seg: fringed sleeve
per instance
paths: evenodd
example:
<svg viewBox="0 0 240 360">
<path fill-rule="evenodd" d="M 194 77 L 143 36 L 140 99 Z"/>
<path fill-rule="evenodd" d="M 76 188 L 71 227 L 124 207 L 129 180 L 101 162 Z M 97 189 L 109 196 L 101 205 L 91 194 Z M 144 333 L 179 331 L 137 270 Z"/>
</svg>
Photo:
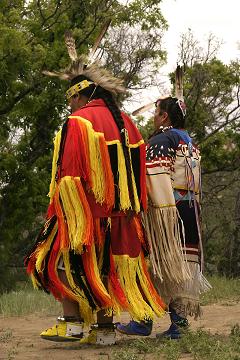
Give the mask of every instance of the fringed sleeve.
<svg viewBox="0 0 240 360">
<path fill-rule="evenodd" d="M 54 143 L 54 151 L 52 167 L 52 176 L 49 193 L 50 199 L 51 214 L 54 213 L 57 217 L 58 228 L 60 233 L 60 241 L 61 249 L 70 249 L 77 253 L 81 254 L 87 246 L 91 246 L 93 239 L 93 222 L 92 213 L 86 195 L 86 191 L 91 192 L 94 196 L 96 203 L 103 204 L 110 211 L 114 204 L 114 182 L 108 150 L 103 133 L 94 131 L 91 123 L 87 120 L 80 117 L 70 117 L 67 124 L 67 128 L 57 134 Z"/>
<path fill-rule="evenodd" d="M 147 151 L 147 187 L 149 202 L 148 210 L 144 217 L 145 226 L 150 244 L 151 252 L 151 261 L 153 272 L 160 280 L 167 279 L 179 283 L 189 278 L 189 272 L 182 246 L 182 240 L 184 240 L 184 228 L 176 207 L 170 175 L 174 162 L 174 151 L 168 142 L 161 133 L 160 142 L 148 146 Z"/>
<path fill-rule="evenodd" d="M 69 116 L 67 135 L 64 146 L 64 150 L 58 170 L 60 179 L 66 177 L 64 176 L 80 177 L 84 182 L 88 191 L 92 192 L 97 203 L 105 205 L 110 210 L 114 204 L 114 184 L 109 155 L 105 139 L 103 133 L 94 131 L 91 122 L 79 116 Z M 55 179 L 55 175 L 53 171 L 51 184 L 53 184 Z M 60 148 L 58 152 L 62 152 Z M 53 158 L 57 159 L 57 155 Z"/>
<path fill-rule="evenodd" d="M 57 134 L 54 140 L 54 150 L 52 162 L 52 168 L 51 181 L 50 185 L 49 192 L 48 196 L 50 197 L 50 204 L 52 201 L 52 199 L 56 189 L 56 185 L 57 167 L 58 160 L 59 154 L 60 146 L 62 131 L 61 129 Z"/>
</svg>

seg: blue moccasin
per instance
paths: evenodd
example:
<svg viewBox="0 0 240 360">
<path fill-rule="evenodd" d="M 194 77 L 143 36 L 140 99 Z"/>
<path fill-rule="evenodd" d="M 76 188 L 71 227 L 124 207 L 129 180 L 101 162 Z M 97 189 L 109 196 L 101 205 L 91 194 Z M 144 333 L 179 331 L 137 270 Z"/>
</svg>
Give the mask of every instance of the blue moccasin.
<svg viewBox="0 0 240 360">
<path fill-rule="evenodd" d="M 153 322 L 151 321 L 141 322 L 137 322 L 133 320 L 131 320 L 128 324 L 116 323 L 115 325 L 117 330 L 122 333 L 128 335 L 144 336 L 148 336 L 151 334 L 152 330 L 152 326 Z"/>
</svg>

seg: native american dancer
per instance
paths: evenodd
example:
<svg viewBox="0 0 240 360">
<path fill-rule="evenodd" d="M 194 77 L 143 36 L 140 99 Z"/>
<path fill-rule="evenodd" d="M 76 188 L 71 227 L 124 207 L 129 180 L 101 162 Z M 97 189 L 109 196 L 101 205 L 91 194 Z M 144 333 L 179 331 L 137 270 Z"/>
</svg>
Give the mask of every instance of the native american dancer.
<svg viewBox="0 0 240 360">
<path fill-rule="evenodd" d="M 201 314 L 199 299 L 200 294 L 211 287 L 202 274 L 203 255 L 202 250 L 200 223 L 199 219 L 200 211 L 199 199 L 201 187 L 200 153 L 198 147 L 194 145 L 188 133 L 184 128 L 186 109 L 185 103 L 178 98 L 169 96 L 156 101 L 156 107 L 154 119 L 154 123 L 156 130 L 149 140 L 147 147 L 146 161 L 147 171 L 147 184 L 149 203 L 148 211 L 145 217 L 146 232 L 150 245 L 150 254 L 153 275 L 163 298 L 169 305 L 171 324 L 170 328 L 162 334 L 158 334 L 159 337 L 166 336 L 175 339 L 181 337 L 181 329 L 188 326 L 187 316 L 194 316 L 196 320 Z M 138 335 L 149 335 L 151 331 L 151 322 L 137 322 L 132 320 L 128 325 L 118 324 L 117 328 L 122 333 Z"/>
<path fill-rule="evenodd" d="M 179 328 L 188 326 L 187 316 L 194 316 L 196 320 L 201 314 L 199 299 L 200 294 L 208 289 L 209 285 L 202 273 L 202 267 L 203 259 L 200 224 L 200 209 L 199 200 L 201 189 L 201 182 L 200 153 L 198 147 L 194 145 L 184 126 L 186 110 L 185 104 L 177 98 L 169 97 L 156 101 L 155 125 L 158 130 L 150 139 L 147 150 L 147 173 L 148 189 L 151 203 L 146 224 L 149 225 L 147 232 L 151 236 L 151 247 L 153 251 L 153 272 L 162 282 L 159 286 L 164 297 L 169 304 L 170 317 L 172 322 L 171 327 L 163 334 L 175 338 L 179 338 L 181 332 Z M 177 241 L 181 241 L 183 253 L 186 259 L 189 278 L 185 282 L 177 281 L 178 267 L 171 263 L 169 256 L 174 256 L 175 249 L 171 244 L 172 236 Z M 161 250 L 166 255 L 162 258 L 158 257 Z M 162 231 L 162 234 L 156 233 L 157 229 Z M 161 243 L 158 242 L 160 235 L 162 239 Z"/>
<path fill-rule="evenodd" d="M 113 95 L 124 91 L 121 80 L 115 78 L 95 62 L 89 63 L 77 56 L 74 39 L 67 33 L 66 42 L 72 62 L 65 72 L 44 72 L 48 75 L 71 81 L 67 97 L 73 112 L 55 137 L 52 167 L 52 178 L 50 186 L 50 203 L 47 213 L 46 222 L 41 231 L 34 246 L 26 258 L 25 265 L 35 287 L 49 292 L 63 304 L 63 317 L 58 318 L 58 324 L 41 333 L 42 338 L 55 341 L 77 340 L 83 343 L 113 344 L 115 340 L 115 333 L 112 321 L 112 314 L 119 315 L 123 310 L 128 311 L 135 320 L 153 319 L 154 315 L 159 317 L 163 315 L 165 306 L 155 289 L 150 279 L 145 260 L 149 250 L 143 231 L 140 218 L 140 211 L 146 209 L 146 186 L 145 145 L 139 132 L 129 117 L 118 109 Z M 97 323 L 87 336 L 82 335 L 86 326 L 94 323 L 97 312 Z"/>
</svg>

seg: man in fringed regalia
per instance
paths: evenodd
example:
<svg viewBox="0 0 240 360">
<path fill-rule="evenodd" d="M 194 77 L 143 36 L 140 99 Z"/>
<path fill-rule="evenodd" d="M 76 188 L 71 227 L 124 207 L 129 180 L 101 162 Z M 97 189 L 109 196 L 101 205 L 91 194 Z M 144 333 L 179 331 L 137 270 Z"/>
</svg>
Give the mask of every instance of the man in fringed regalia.
<svg viewBox="0 0 240 360">
<path fill-rule="evenodd" d="M 199 217 L 200 213 L 199 198 L 201 187 L 200 153 L 198 147 L 193 142 L 188 133 L 184 128 L 185 124 L 186 106 L 182 99 L 182 93 L 178 97 L 169 97 L 158 99 L 155 104 L 156 108 L 154 117 L 155 133 L 150 137 L 147 147 L 146 161 L 147 169 L 147 183 L 149 206 L 145 219 L 146 232 L 150 243 L 150 255 L 153 275 L 163 298 L 169 305 L 171 324 L 169 329 L 163 333 L 156 336 L 160 337 L 165 336 L 177 340 L 181 335 L 181 330 L 189 326 L 187 316 L 194 316 L 196 320 L 201 314 L 199 299 L 200 293 L 210 288 L 209 284 L 202 274 L 202 251 L 201 234 Z M 141 323 L 132 320 L 128 325 L 120 324 L 117 327 L 119 331 L 126 334 L 144 335 L 148 332 L 144 329 L 149 328 L 149 324 Z M 179 79 L 175 78 L 178 85 Z"/>
<path fill-rule="evenodd" d="M 111 344 L 115 343 L 115 332 L 112 320 L 113 313 L 119 315 L 123 310 L 129 312 L 135 321 L 147 321 L 153 319 L 154 314 L 159 317 L 163 315 L 165 306 L 152 284 L 147 269 L 145 259 L 148 250 L 139 215 L 141 210 L 146 210 L 145 145 L 137 129 L 129 117 L 119 110 L 113 96 L 124 91 L 121 80 L 115 78 L 106 70 L 100 67 L 98 63 L 77 56 L 73 37 L 68 33 L 66 37 L 66 43 L 72 63 L 64 72 L 45 72 L 45 74 L 70 81 L 70 87 L 67 92 L 67 97 L 73 112 L 55 137 L 52 167 L 52 177 L 49 194 L 50 200 L 46 221 L 33 247 L 25 259 L 27 270 L 35 287 L 51 293 L 63 304 L 63 316 L 58 318 L 57 324 L 41 333 L 43 339 L 58 341 L 79 341 L 83 343 Z M 94 323 L 97 312 L 97 322 L 88 335 L 84 336 L 85 327 Z"/>
</svg>

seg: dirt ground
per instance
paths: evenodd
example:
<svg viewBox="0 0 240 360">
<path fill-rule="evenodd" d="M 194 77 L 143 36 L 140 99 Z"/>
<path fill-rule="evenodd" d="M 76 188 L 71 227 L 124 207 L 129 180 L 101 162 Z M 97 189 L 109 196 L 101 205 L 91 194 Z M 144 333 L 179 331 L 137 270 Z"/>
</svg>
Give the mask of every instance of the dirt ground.
<svg viewBox="0 0 240 360">
<path fill-rule="evenodd" d="M 111 359 L 111 353 L 121 351 L 122 346 L 136 337 L 124 336 L 120 334 L 117 335 L 117 345 L 110 347 L 102 347 L 98 346 L 93 347 L 82 347 L 76 343 L 57 343 L 43 340 L 39 337 L 39 333 L 43 330 L 55 324 L 55 317 L 41 317 L 33 315 L 22 317 L 16 317 L 0 318 L 0 360 L 30 360 L 43 360 L 41 359 L 52 360 L 54 359 L 59 360 L 86 360 L 90 359 L 99 360 L 106 360 Z M 214 334 L 217 333 L 226 335 L 230 333 L 231 327 L 237 323 L 240 323 L 240 304 L 236 304 L 220 305 L 203 306 L 203 315 L 201 320 L 191 322 L 191 329 L 202 328 Z M 169 318 L 167 316 L 154 324 L 154 329 L 150 337 L 155 337 L 156 333 L 163 331 L 169 326 Z M 140 354 L 139 359 L 151 360 L 151 355 L 145 355 L 141 358 Z M 122 321 L 127 322 L 129 318 L 127 314 L 123 314 Z"/>
</svg>

